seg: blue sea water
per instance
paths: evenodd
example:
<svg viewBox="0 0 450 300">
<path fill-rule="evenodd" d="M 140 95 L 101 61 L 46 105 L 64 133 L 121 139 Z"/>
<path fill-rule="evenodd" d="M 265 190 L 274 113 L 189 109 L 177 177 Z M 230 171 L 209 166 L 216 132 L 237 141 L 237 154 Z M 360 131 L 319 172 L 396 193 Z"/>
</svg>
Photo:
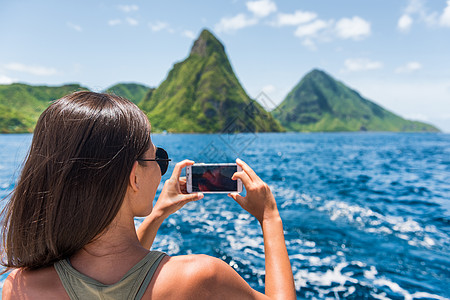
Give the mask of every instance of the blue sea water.
<svg viewBox="0 0 450 300">
<path fill-rule="evenodd" d="M 182 134 L 153 135 L 153 143 L 165 148 L 174 162 L 187 158 L 205 162 L 230 161 L 238 156 L 245 160 L 270 187 L 276 198 L 283 221 L 287 246 L 293 270 L 298 299 L 449 299 L 450 293 L 450 134 L 363 133 L 305 134 L 292 133 L 270 134 L 212 135 Z M 227 196 L 207 195 L 204 199 L 189 204 L 166 220 L 159 231 L 153 247 L 173 255 L 192 254 L 207 254 L 221 258 L 236 270 L 255 289 L 264 292 L 264 253 L 262 233 L 257 221 Z M 28 135 L 0 135 L 0 195 L 2 199 L 11 190 L 32 137 Z M 175 163 L 172 163 L 162 182 L 169 177 Z M 136 226 L 143 220 L 136 218 Z M 4 274 L 0 279 L 3 286 Z"/>
</svg>

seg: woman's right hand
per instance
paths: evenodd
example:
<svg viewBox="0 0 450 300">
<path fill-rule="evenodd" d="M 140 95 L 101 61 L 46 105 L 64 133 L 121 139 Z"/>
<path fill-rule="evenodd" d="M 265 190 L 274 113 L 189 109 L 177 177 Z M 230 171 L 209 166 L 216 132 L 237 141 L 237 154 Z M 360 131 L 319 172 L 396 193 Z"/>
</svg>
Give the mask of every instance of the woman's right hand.
<svg viewBox="0 0 450 300">
<path fill-rule="evenodd" d="M 186 190 L 186 177 L 180 177 L 183 168 L 190 165 L 194 164 L 194 161 L 188 160 L 183 160 L 175 165 L 172 175 L 169 179 L 164 182 L 163 188 L 157 201 L 152 211 L 153 214 L 161 215 L 164 219 L 177 211 L 189 202 L 199 200 L 203 198 L 203 193 L 194 193 L 188 194 Z"/>
<path fill-rule="evenodd" d="M 146 217 L 137 230 L 137 234 L 141 245 L 150 250 L 158 230 L 163 221 L 170 215 L 178 210 L 189 202 L 198 200 L 204 197 L 202 193 L 198 193 L 186 194 L 186 179 L 181 177 L 180 176 L 183 168 L 194 163 L 194 161 L 188 160 L 183 160 L 175 165 L 172 175 L 165 183 L 158 199 L 150 215 Z"/>
<path fill-rule="evenodd" d="M 238 158 L 236 162 L 242 169 L 242 171 L 234 173 L 232 179 L 235 180 L 240 179 L 244 184 L 246 191 L 246 196 L 244 197 L 235 192 L 227 194 L 239 203 L 242 208 L 254 216 L 262 224 L 264 220 L 267 220 L 273 218 L 279 218 L 279 215 L 275 199 L 268 185 L 263 181 L 258 176 L 246 163 Z"/>
</svg>

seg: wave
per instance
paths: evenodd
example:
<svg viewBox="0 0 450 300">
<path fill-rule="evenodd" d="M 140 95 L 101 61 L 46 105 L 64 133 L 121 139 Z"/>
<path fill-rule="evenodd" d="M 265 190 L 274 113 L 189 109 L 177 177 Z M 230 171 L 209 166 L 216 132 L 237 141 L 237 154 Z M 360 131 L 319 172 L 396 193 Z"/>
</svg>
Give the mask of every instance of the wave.
<svg viewBox="0 0 450 300">
<path fill-rule="evenodd" d="M 360 230 L 370 233 L 392 235 L 406 241 L 413 246 L 421 246 L 427 248 L 437 247 L 450 244 L 450 240 L 447 234 L 441 232 L 433 225 L 422 226 L 415 220 L 410 217 L 404 217 L 388 215 L 384 215 L 369 208 L 339 200 L 326 200 L 320 197 L 308 195 L 282 186 L 272 185 L 271 188 L 275 195 L 280 199 L 286 199 L 280 206 L 281 209 L 289 209 L 302 204 L 310 209 L 328 213 L 330 221 L 344 220 L 349 224 L 356 227 Z"/>
</svg>

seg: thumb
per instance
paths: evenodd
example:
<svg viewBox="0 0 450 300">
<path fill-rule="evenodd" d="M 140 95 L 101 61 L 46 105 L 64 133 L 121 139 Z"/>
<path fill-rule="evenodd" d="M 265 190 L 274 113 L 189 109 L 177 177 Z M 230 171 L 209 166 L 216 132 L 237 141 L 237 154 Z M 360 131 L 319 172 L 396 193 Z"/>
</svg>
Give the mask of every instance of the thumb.
<svg viewBox="0 0 450 300">
<path fill-rule="evenodd" d="M 187 203 L 187 202 L 199 200 L 203 198 L 204 197 L 203 193 L 194 193 L 190 194 L 183 194 L 182 197 L 182 201 Z"/>
<path fill-rule="evenodd" d="M 229 193 L 228 196 L 229 196 L 235 200 L 239 205 L 240 203 L 240 205 L 242 208 L 245 200 L 245 198 L 241 196 L 241 195 L 236 192 L 231 192 L 233 193 Z"/>
</svg>

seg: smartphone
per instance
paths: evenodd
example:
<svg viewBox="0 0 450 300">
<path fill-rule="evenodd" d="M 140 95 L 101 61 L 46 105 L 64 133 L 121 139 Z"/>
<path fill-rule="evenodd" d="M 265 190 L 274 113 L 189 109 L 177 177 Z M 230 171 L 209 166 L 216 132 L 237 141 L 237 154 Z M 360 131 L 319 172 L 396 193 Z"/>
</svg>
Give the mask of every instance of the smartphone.
<svg viewBox="0 0 450 300">
<path fill-rule="evenodd" d="M 223 163 L 215 164 L 197 163 L 186 167 L 186 188 L 188 193 L 196 192 L 209 193 L 217 193 L 242 192 L 242 182 L 240 179 L 234 180 L 230 179 L 235 172 L 242 171 L 242 168 L 235 163 Z"/>
</svg>

